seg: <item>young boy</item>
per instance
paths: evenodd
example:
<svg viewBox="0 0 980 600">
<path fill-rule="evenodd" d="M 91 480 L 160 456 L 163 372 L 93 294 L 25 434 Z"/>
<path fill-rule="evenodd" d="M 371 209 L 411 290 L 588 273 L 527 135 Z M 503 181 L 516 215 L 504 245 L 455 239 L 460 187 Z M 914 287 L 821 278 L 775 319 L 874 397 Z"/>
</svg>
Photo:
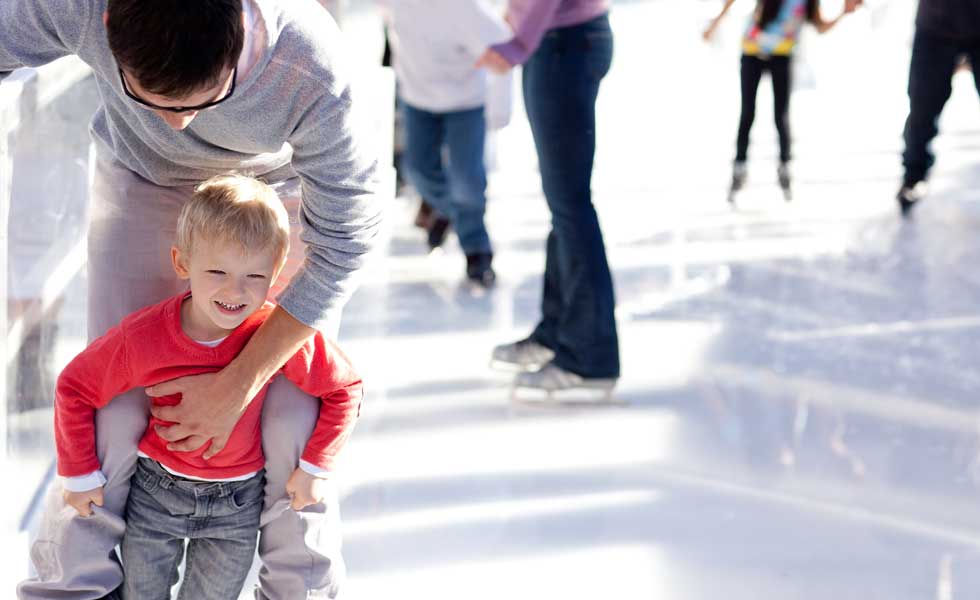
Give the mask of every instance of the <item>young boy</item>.
<svg viewBox="0 0 980 600">
<path fill-rule="evenodd" d="M 265 298 L 283 266 L 289 245 L 288 217 L 274 190 L 253 178 L 225 174 L 202 183 L 180 213 L 171 259 L 178 278 L 189 280 L 190 291 L 131 314 L 80 353 L 60 374 L 56 393 L 55 422 L 58 474 L 64 477 L 64 501 L 84 517 L 102 503 L 103 478 L 95 442 L 94 412 L 125 391 L 188 375 L 218 371 L 233 359 L 274 308 Z M 152 416 L 140 444 L 138 462 L 126 508 L 126 530 L 121 543 L 125 597 L 170 599 L 170 587 L 176 583 L 185 538 L 189 540 L 181 598 L 224 600 L 237 597 L 252 563 L 263 503 L 264 465 L 259 425 L 267 383 L 245 411 L 222 451 L 207 460 L 202 459 L 208 445 L 191 452 L 171 451 L 155 429 L 171 424 Z M 322 500 L 325 481 L 360 412 L 361 382 L 340 349 L 317 332 L 281 369 L 281 373 L 303 391 L 322 399 L 319 417 L 301 460 L 286 485 L 295 510 Z M 154 398 L 156 406 L 179 404 L 179 396 Z"/>
<path fill-rule="evenodd" d="M 492 247 L 484 224 L 486 179 L 484 161 L 486 80 L 484 71 L 476 68 L 476 62 L 490 45 L 508 40 L 513 35 L 501 16 L 492 12 L 482 0 L 378 0 L 386 10 L 393 48 L 393 60 L 405 125 L 405 147 L 403 157 L 407 177 L 420 194 L 440 213 L 449 217 L 467 261 L 466 273 L 469 280 L 480 286 L 489 287 L 496 281 L 492 263 Z M 448 161 L 442 158 L 445 145 Z"/>
</svg>

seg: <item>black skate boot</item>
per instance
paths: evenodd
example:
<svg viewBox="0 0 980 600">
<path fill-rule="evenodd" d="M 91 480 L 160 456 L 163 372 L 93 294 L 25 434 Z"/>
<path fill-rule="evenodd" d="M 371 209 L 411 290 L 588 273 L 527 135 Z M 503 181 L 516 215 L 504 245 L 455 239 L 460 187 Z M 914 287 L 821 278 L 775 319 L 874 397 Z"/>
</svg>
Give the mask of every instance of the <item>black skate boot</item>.
<svg viewBox="0 0 980 600">
<path fill-rule="evenodd" d="M 783 162 L 778 165 L 777 174 L 779 185 L 783 193 L 785 201 L 788 202 L 792 200 L 791 176 L 788 164 L 789 163 Z"/>
<path fill-rule="evenodd" d="M 747 174 L 747 169 L 744 161 L 736 161 L 733 166 L 733 169 L 731 185 L 728 197 L 728 202 L 733 205 L 735 204 L 735 198 L 736 192 L 740 191 L 744 186 Z"/>
<path fill-rule="evenodd" d="M 910 216 L 912 210 L 918 202 L 922 200 L 925 194 L 925 181 L 920 181 L 914 182 L 904 181 L 896 197 L 902 217 L 907 218 Z"/>
</svg>

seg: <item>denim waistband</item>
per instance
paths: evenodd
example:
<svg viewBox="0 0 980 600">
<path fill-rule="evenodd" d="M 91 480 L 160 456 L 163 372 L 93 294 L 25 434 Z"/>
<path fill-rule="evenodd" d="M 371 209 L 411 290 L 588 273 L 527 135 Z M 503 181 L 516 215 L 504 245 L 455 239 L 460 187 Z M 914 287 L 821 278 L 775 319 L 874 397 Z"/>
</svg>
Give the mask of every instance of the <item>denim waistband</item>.
<svg viewBox="0 0 980 600">
<path fill-rule="evenodd" d="M 160 486 L 165 488 L 174 487 L 185 490 L 192 491 L 198 495 L 211 493 L 223 496 L 233 492 L 241 486 L 253 482 L 255 478 L 264 476 L 265 469 L 260 470 L 252 478 L 234 481 L 203 481 L 184 478 L 169 472 L 155 460 L 145 457 L 138 457 L 138 467 L 145 469 L 147 475 L 158 478 L 160 482 Z M 136 476 L 140 476 L 139 471 Z"/>
</svg>

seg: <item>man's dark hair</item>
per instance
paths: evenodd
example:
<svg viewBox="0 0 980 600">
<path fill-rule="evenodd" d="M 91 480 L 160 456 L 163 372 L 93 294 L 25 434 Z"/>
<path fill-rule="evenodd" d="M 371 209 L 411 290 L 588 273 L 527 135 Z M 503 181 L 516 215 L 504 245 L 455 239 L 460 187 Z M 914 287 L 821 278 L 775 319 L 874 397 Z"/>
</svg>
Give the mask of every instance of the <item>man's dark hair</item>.
<svg viewBox="0 0 980 600">
<path fill-rule="evenodd" d="M 107 36 L 110 49 L 119 65 L 132 75 L 144 90 L 166 97 L 181 98 L 198 91 L 218 85 L 225 69 L 235 67 L 245 41 L 241 0 L 109 0 L 107 4 Z"/>
</svg>

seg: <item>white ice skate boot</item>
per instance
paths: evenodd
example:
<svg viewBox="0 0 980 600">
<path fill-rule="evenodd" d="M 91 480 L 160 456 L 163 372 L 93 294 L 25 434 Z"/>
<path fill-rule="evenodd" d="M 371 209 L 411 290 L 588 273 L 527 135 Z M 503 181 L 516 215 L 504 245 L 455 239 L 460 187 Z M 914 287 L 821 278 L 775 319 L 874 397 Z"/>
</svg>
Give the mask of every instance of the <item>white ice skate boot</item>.
<svg viewBox="0 0 980 600">
<path fill-rule="evenodd" d="M 536 371 L 554 358 L 554 351 L 534 341 L 530 338 L 511 343 L 497 346 L 492 350 L 491 367 L 497 369 L 509 371 L 528 372 Z"/>
<path fill-rule="evenodd" d="M 549 400 L 553 399 L 555 393 L 573 390 L 593 390 L 600 393 L 606 401 L 612 401 L 612 392 L 618 380 L 617 378 L 586 378 L 561 368 L 552 362 L 549 362 L 537 371 L 517 374 L 514 384 L 514 391 L 521 388 L 545 391 Z"/>
</svg>

